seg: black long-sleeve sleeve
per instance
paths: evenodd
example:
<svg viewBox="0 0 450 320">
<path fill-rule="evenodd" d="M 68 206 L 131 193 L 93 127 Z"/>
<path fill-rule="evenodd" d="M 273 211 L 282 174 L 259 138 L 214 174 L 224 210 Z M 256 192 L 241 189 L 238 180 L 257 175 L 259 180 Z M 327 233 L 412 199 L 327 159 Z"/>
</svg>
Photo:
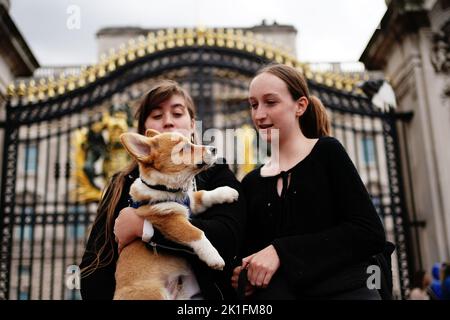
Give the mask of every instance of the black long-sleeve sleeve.
<svg viewBox="0 0 450 320">
<path fill-rule="evenodd" d="M 366 261 L 369 257 L 382 251 L 385 244 L 385 235 L 383 226 L 369 195 L 353 163 L 342 145 L 335 138 L 327 137 L 322 139 L 310 156 L 299 164 L 292 173 L 292 187 L 288 193 L 285 207 L 291 212 L 278 211 L 278 215 L 288 215 L 289 226 L 282 227 L 272 234 L 272 238 L 266 236 L 266 244 L 248 238 L 252 250 L 259 249 L 269 244 L 273 244 L 280 259 L 280 270 L 290 283 L 298 289 L 322 281 L 348 267 Z M 254 207 L 260 198 L 249 201 L 253 208 L 249 208 L 249 225 L 253 224 L 254 219 L 267 219 L 268 215 L 261 215 L 253 210 L 264 211 L 263 207 Z M 252 198 L 246 193 L 259 192 L 254 183 L 262 182 L 255 179 L 255 172 L 252 178 L 244 180 L 245 197 Z M 257 237 L 256 230 L 250 228 L 249 237 Z M 266 223 L 259 223 L 263 228 Z M 268 196 L 269 201 L 275 197 Z M 277 188 L 272 188 L 274 194 Z M 289 204 L 290 200 L 296 204 Z M 259 229 L 260 233 L 266 232 Z"/>
</svg>

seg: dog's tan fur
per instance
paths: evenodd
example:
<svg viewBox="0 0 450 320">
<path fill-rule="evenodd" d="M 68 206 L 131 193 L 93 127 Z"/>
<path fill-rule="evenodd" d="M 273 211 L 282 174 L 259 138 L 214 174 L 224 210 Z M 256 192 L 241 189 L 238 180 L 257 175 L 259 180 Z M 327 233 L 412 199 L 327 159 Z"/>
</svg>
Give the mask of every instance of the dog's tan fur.
<svg viewBox="0 0 450 320">
<path fill-rule="evenodd" d="M 189 212 L 186 207 L 176 202 L 183 194 L 172 193 L 150 189 L 144 185 L 141 179 L 153 185 L 162 184 L 169 188 L 175 189 L 180 188 L 187 189 L 194 176 L 211 165 L 215 159 L 206 146 L 194 145 L 181 135 L 176 133 L 160 133 L 154 130 L 147 130 L 146 136 L 130 133 L 122 134 L 121 141 L 129 153 L 137 160 L 141 177 L 134 182 L 130 189 L 130 194 L 134 201 L 140 201 L 163 200 L 168 202 L 143 205 L 137 209 L 136 214 L 147 219 L 167 238 L 173 241 L 192 247 L 195 253 L 211 267 L 217 269 L 223 269 L 225 263 L 217 251 L 211 244 L 202 231 L 191 224 L 188 219 Z M 189 274 L 190 270 L 188 265 L 184 259 L 161 253 L 152 253 L 141 240 L 136 240 L 123 249 L 118 260 L 116 270 L 116 288 L 114 299 L 149 299 L 153 300 L 177 298 L 182 299 L 190 298 L 183 295 L 182 288 L 171 290 L 167 289 L 181 277 Z M 228 187 L 221 187 L 211 191 L 190 192 L 191 208 L 192 213 L 199 213 L 214 204 L 235 201 L 238 196 L 237 191 Z M 174 154 L 178 160 L 174 161 Z"/>
</svg>

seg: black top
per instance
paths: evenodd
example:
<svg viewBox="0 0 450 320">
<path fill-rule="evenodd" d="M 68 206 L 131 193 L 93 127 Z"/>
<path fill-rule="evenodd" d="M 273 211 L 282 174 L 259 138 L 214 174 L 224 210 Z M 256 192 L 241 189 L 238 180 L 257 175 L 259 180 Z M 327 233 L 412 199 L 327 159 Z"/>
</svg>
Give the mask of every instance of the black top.
<svg viewBox="0 0 450 320">
<path fill-rule="evenodd" d="M 197 190 L 212 190 L 221 186 L 229 186 L 237 190 L 240 194 L 238 201 L 214 206 L 204 212 L 191 218 L 191 223 L 203 231 L 207 237 L 223 258 L 226 264 L 223 272 L 211 269 L 193 253 L 191 249 L 178 244 L 166 239 L 155 229 L 155 233 L 152 239 L 152 243 L 156 243 L 157 250 L 167 250 L 174 254 L 180 255 L 188 259 L 195 274 L 204 298 L 216 300 L 234 298 L 234 291 L 231 286 L 230 281 L 232 270 L 239 262 L 237 258 L 240 254 L 240 250 L 242 246 L 245 221 L 245 205 L 240 184 L 232 173 L 227 164 L 217 164 L 196 176 Z M 114 258 L 112 262 L 103 268 L 99 268 L 90 276 L 81 278 L 81 294 L 83 299 L 113 299 L 115 287 L 115 273 L 117 258 L 117 243 L 114 248 Z M 87 266 L 95 257 L 95 239 L 99 234 L 99 230 L 104 230 L 106 221 L 104 217 L 92 228 L 82 260 L 80 268 Z M 121 198 L 115 213 L 116 217 L 121 209 L 128 206 L 129 190 L 132 183 L 139 175 L 137 169 L 126 179 Z M 102 244 L 104 237 L 99 237 L 98 246 Z M 112 190 L 106 190 L 107 194 Z M 153 248 L 149 246 L 149 251 Z"/>
<path fill-rule="evenodd" d="M 275 247 L 280 259 L 280 268 L 276 273 L 276 277 L 281 277 L 296 296 L 325 296 L 365 286 L 368 275 L 366 271 L 368 259 L 383 250 L 385 242 L 385 234 L 383 226 L 372 203 L 371 199 L 354 165 L 340 142 L 333 137 L 322 137 L 317 141 L 310 154 L 288 171 L 272 177 L 262 177 L 259 168 L 252 171 L 243 179 L 242 184 L 248 207 L 247 212 L 248 216 L 245 251 L 247 255 L 254 253 L 271 244 Z M 277 191 L 277 179 L 283 177 L 283 189 L 280 197 Z M 287 178 L 290 173 L 291 179 L 287 187 Z"/>
</svg>

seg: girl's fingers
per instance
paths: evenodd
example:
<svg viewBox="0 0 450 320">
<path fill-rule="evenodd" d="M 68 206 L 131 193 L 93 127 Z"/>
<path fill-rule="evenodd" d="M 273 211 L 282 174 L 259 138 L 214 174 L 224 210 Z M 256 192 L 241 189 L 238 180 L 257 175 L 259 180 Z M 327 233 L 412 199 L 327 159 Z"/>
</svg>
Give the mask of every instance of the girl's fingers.
<svg viewBox="0 0 450 320">
<path fill-rule="evenodd" d="M 250 264 L 247 269 L 248 269 L 247 274 L 247 278 L 249 282 L 253 285 L 254 285 L 255 281 L 254 277 L 255 273 L 254 267 Z"/>
<path fill-rule="evenodd" d="M 263 281 L 261 280 L 264 279 L 265 272 L 259 268 L 257 269 L 253 267 L 251 264 L 248 270 L 248 279 L 250 283 L 254 286 L 259 286 L 259 283 Z"/>
<path fill-rule="evenodd" d="M 231 283 L 234 288 L 237 288 L 238 282 L 238 278 L 233 276 L 231 279 Z"/>
<path fill-rule="evenodd" d="M 255 282 L 257 287 L 261 287 L 263 283 L 264 279 L 266 275 L 266 272 L 263 270 L 259 270 L 258 274 L 257 274 Z"/>
<path fill-rule="evenodd" d="M 239 266 L 234 269 L 233 274 L 231 277 L 231 281 L 232 285 L 236 290 L 238 286 L 238 284 L 240 274 L 243 269 L 241 266 Z"/>
<path fill-rule="evenodd" d="M 268 274 L 267 272 L 263 281 L 262 287 L 265 288 L 267 287 L 270 282 L 271 279 L 273 275 L 273 273 L 268 272 Z"/>
<path fill-rule="evenodd" d="M 255 254 L 253 254 L 249 256 L 242 259 L 242 267 L 244 268 L 248 267 L 249 264 Z"/>
<path fill-rule="evenodd" d="M 242 266 L 240 266 L 236 267 L 233 271 L 233 276 L 239 276 L 239 275 L 243 268 Z"/>
</svg>

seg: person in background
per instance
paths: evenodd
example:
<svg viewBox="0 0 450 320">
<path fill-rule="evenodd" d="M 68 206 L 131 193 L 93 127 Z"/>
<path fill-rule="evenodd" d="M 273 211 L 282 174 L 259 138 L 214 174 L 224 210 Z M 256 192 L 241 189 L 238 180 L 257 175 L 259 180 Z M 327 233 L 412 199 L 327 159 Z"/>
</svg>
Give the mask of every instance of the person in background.
<svg viewBox="0 0 450 320">
<path fill-rule="evenodd" d="M 442 299 L 441 278 L 441 272 L 442 264 L 440 263 L 435 263 L 432 268 L 432 273 L 431 271 L 432 277 L 432 282 L 430 286 L 430 296 L 432 300 L 438 300 Z"/>
<path fill-rule="evenodd" d="M 410 293 L 409 300 L 430 300 L 429 290 L 432 280 L 429 274 L 422 270 L 418 270 L 414 275 L 411 292 Z"/>
<path fill-rule="evenodd" d="M 450 300 L 450 263 L 447 262 L 442 264 L 442 275 L 441 279 L 442 296 L 442 300 Z"/>
</svg>

